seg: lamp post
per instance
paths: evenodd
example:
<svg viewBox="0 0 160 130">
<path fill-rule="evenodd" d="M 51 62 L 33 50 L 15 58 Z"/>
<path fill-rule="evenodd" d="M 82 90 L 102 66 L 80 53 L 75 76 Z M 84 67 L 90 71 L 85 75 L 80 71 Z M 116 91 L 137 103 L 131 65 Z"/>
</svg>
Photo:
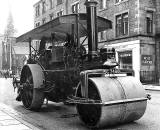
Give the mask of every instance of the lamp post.
<svg viewBox="0 0 160 130">
<path fill-rule="evenodd" d="M 11 39 L 9 39 L 10 49 L 10 53 L 9 54 L 10 58 L 9 69 L 11 72 L 12 68 L 12 44 Z"/>
<path fill-rule="evenodd" d="M 6 64 L 7 62 L 7 42 L 8 41 L 4 40 L 4 60 Z"/>
</svg>

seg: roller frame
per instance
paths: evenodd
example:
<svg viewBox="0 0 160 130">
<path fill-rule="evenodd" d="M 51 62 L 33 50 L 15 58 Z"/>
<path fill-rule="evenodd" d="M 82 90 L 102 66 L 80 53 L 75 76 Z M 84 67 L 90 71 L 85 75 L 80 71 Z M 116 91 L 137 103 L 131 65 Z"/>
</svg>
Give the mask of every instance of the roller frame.
<svg viewBox="0 0 160 130">
<path fill-rule="evenodd" d="M 82 104 L 95 105 L 108 106 L 121 104 L 130 103 L 139 102 L 148 100 L 147 96 L 145 99 L 144 97 L 140 98 L 126 99 L 122 100 L 110 101 L 106 102 L 102 102 L 99 100 L 95 100 L 87 98 L 72 97 L 74 98 L 70 98 L 65 102 L 72 104 Z"/>
<path fill-rule="evenodd" d="M 117 124 L 118 123 L 126 123 L 128 119 L 128 122 L 136 120 L 142 117 L 145 111 L 146 107 L 146 102 L 148 98 L 146 94 L 141 94 L 143 93 L 142 89 L 140 89 L 140 93 L 137 95 L 141 95 L 142 96 L 126 95 L 128 91 L 125 87 L 126 84 L 122 84 L 123 80 L 121 79 L 125 79 L 126 76 L 122 76 L 122 78 L 113 74 L 114 75 L 110 76 L 106 75 L 106 71 L 102 69 L 98 69 L 96 70 L 89 70 L 81 72 L 81 79 L 79 84 L 77 88 L 76 97 L 70 98 L 70 103 L 72 103 L 76 104 L 78 113 L 80 117 L 81 120 L 90 128 L 95 128 L 100 127 Z M 94 92 L 91 91 L 91 86 L 89 86 L 90 81 L 94 83 L 97 81 L 103 81 L 103 79 L 106 81 L 111 81 L 113 80 L 114 85 L 120 85 L 116 87 L 121 88 L 114 91 L 120 90 L 118 94 L 122 94 L 122 97 L 118 97 L 117 99 L 113 100 L 107 100 L 103 98 L 106 94 L 102 96 L 102 91 L 101 87 L 99 88 L 99 84 L 94 84 L 99 90 L 96 91 L 103 97 L 100 97 L 93 98 L 91 97 L 95 95 L 89 95 Z M 86 113 L 84 112 L 80 113 L 86 109 L 88 109 L 86 111 L 90 112 L 90 109 L 93 107 L 93 111 L 97 112 L 96 108 L 97 109 L 102 109 L 97 111 L 102 112 L 102 113 L 97 115 L 95 114 L 99 118 L 95 124 L 96 119 L 94 120 L 92 125 L 92 116 L 90 119 L 89 115 L 92 113 L 85 115 Z M 115 109 L 112 111 L 117 112 L 115 111 L 119 112 L 118 115 L 115 112 L 112 117 L 112 115 L 107 114 L 110 110 L 112 112 L 111 108 Z M 133 104 L 138 104 L 141 106 L 136 105 L 137 109 L 136 111 L 131 107 L 135 105 Z M 136 113 L 137 114 L 134 118 L 129 117 Z M 108 121 L 110 120 L 107 115 L 111 116 L 112 120 L 113 121 Z M 84 114 L 86 117 L 87 118 L 84 118 Z M 139 104 L 144 104 L 142 106 Z M 121 112 L 120 108 L 121 109 L 123 110 Z M 139 83 L 137 82 L 135 81 L 135 83 Z M 103 86 L 105 88 L 104 83 Z M 101 92 L 99 91 L 101 88 Z M 98 76 L 95 75 L 98 74 Z M 102 79 L 102 80 L 99 79 L 103 78 Z M 81 94 L 81 95 L 78 94 L 82 93 Z M 91 108 L 87 108 L 90 107 L 92 107 Z M 107 112 L 107 113 L 103 113 L 105 112 Z M 135 78 L 130 78 L 133 79 Z M 107 90 L 106 88 L 105 91 Z"/>
<path fill-rule="evenodd" d="M 106 74 L 106 70 L 102 69 L 99 69 L 95 70 L 89 70 L 83 71 L 80 73 L 81 79 L 81 90 L 82 98 L 78 97 L 74 97 L 68 98 L 67 102 L 66 100 L 67 103 L 76 104 L 92 104 L 97 105 L 108 106 L 120 104 L 131 103 L 135 102 L 139 102 L 143 101 L 148 100 L 147 95 L 146 96 L 146 97 L 139 98 L 127 99 L 113 101 L 105 102 L 101 102 L 100 100 L 96 100 L 90 99 L 88 97 L 88 79 L 90 75 L 95 74 L 93 75 L 97 75 L 102 74 L 100 75 L 105 76 Z M 116 78 L 116 76 L 114 75 L 110 76 L 113 78 L 113 77 Z"/>
</svg>

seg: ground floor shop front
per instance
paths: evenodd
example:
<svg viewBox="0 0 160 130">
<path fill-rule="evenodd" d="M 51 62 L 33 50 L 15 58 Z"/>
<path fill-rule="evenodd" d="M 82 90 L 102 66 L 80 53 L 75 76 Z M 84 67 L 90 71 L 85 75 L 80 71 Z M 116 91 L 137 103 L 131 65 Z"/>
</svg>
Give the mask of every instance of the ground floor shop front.
<svg viewBox="0 0 160 130">
<path fill-rule="evenodd" d="M 157 79 L 156 74 L 157 76 L 155 61 L 155 43 L 154 39 L 150 38 L 146 38 L 141 37 L 136 39 L 125 41 L 120 41 L 112 42 L 104 44 L 105 47 L 110 46 L 115 48 L 116 52 L 116 60 L 117 60 L 119 64 L 118 68 L 128 73 L 128 75 L 133 75 L 142 82 L 145 83 L 153 83 L 157 82 Z"/>
</svg>

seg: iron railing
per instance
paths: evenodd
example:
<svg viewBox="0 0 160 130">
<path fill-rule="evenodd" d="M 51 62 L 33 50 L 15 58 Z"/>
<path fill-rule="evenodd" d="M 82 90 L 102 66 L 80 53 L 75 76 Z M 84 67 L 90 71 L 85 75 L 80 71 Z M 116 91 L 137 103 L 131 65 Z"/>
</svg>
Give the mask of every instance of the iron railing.
<svg viewBox="0 0 160 130">
<path fill-rule="evenodd" d="M 143 83 L 150 84 L 154 84 L 158 83 L 158 78 L 156 72 L 157 71 L 140 71 L 140 81 Z"/>
</svg>

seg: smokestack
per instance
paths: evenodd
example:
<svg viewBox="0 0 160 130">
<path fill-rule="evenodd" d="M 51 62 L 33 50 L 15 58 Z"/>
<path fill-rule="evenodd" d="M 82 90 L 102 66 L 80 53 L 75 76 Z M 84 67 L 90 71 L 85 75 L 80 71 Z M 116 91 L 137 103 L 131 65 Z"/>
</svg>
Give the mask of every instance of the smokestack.
<svg viewBox="0 0 160 130">
<path fill-rule="evenodd" d="M 97 33 L 97 21 L 96 8 L 97 2 L 93 0 L 86 0 L 85 4 L 86 6 L 87 18 L 87 22 L 88 38 L 88 48 L 89 52 L 88 53 L 88 58 L 90 62 L 96 55 L 97 57 L 97 36 L 98 38 Z"/>
</svg>

